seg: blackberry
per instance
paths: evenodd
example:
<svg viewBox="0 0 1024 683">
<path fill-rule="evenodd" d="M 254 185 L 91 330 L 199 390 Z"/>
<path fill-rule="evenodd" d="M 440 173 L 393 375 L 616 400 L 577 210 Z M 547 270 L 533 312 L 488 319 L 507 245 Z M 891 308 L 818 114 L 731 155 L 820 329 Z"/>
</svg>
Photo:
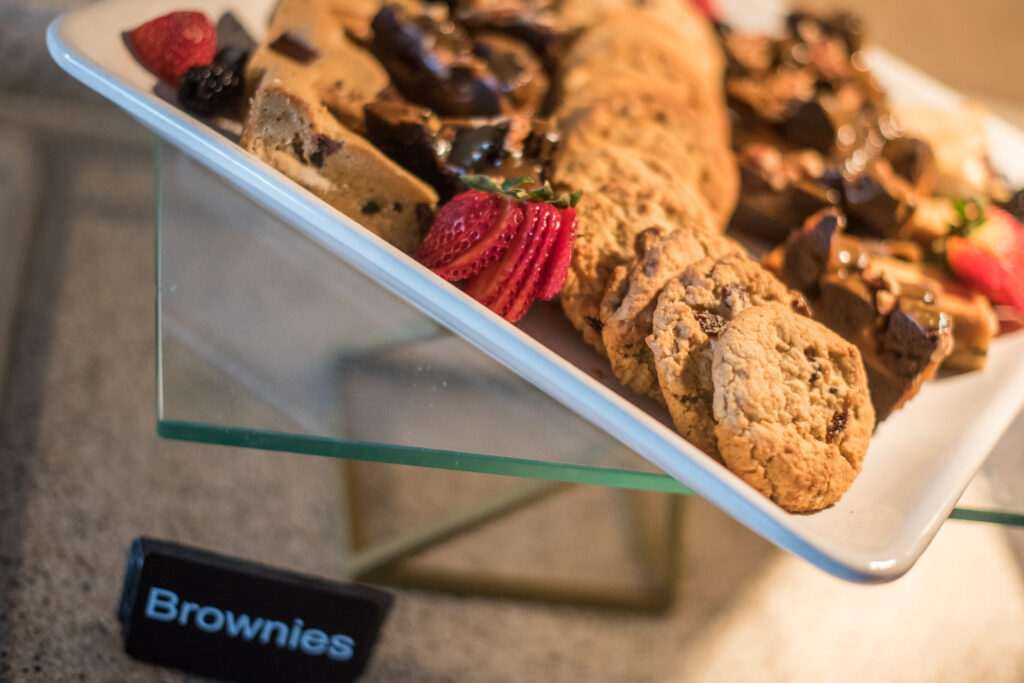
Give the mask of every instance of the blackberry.
<svg viewBox="0 0 1024 683">
<path fill-rule="evenodd" d="M 232 49 L 228 48 L 217 54 L 217 59 L 211 64 L 193 67 L 182 78 L 178 93 L 179 102 L 188 110 L 199 115 L 209 115 L 228 112 L 234 108 L 242 95 L 242 67 L 245 59 L 229 58 L 221 61 L 222 53 Z"/>
</svg>

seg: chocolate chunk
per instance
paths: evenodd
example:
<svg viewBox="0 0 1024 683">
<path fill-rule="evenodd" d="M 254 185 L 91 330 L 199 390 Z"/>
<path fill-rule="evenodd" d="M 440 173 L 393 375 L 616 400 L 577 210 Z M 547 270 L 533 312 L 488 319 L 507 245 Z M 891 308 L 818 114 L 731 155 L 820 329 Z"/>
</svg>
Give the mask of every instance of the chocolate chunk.
<svg viewBox="0 0 1024 683">
<path fill-rule="evenodd" d="M 314 60 L 319 57 L 319 53 L 305 40 L 300 36 L 293 32 L 285 32 L 275 40 L 269 44 L 269 48 L 302 64 L 306 64 Z"/>
<path fill-rule="evenodd" d="M 485 61 L 497 79 L 501 90 L 508 98 L 513 108 L 525 115 L 532 115 L 540 109 L 544 99 L 547 95 L 549 83 L 548 78 L 540 61 L 530 48 L 524 43 L 506 36 L 494 34 L 476 35 L 473 53 Z"/>
<path fill-rule="evenodd" d="M 833 148 L 836 143 L 837 129 L 828 113 L 818 99 L 806 102 L 795 102 L 782 127 L 782 133 L 785 140 L 792 145 L 798 148 L 810 148 L 827 155 Z"/>
<path fill-rule="evenodd" d="M 471 54 L 472 44 L 467 34 L 456 25 L 447 20 L 437 21 L 425 14 L 415 19 L 408 17 L 398 6 L 382 7 L 372 21 L 373 36 L 369 48 L 389 73 L 396 88 L 409 100 L 428 107 L 441 116 L 495 116 L 502 112 L 502 100 L 499 81 L 487 70 L 485 62 Z"/>
<path fill-rule="evenodd" d="M 530 6 L 510 8 L 474 8 L 473 3 L 459 2 L 457 6 L 457 19 L 476 35 L 481 31 L 500 33 L 525 43 L 540 57 L 548 70 L 553 70 L 568 38 L 567 33 L 538 12 L 532 11 Z"/>
<path fill-rule="evenodd" d="M 539 188 L 547 177 L 546 168 L 555 145 L 547 136 L 549 121 L 530 121 L 517 115 L 488 119 L 447 119 L 439 135 L 450 143 L 450 151 L 442 157 L 444 170 L 453 178 L 450 187 L 439 189 L 441 195 L 464 191 L 465 187 L 459 177 L 464 174 L 482 174 L 498 179 L 528 177 L 533 180 L 532 187 Z"/>
<path fill-rule="evenodd" d="M 759 236 L 775 244 L 785 239 L 795 227 L 800 225 L 811 215 L 821 210 L 836 205 L 840 200 L 839 193 L 812 180 L 801 180 L 786 185 L 781 189 L 775 189 L 756 169 L 741 163 L 740 169 L 741 183 L 741 192 L 738 206 L 730 221 L 730 229 Z"/>
<path fill-rule="evenodd" d="M 931 306 L 915 304 L 900 298 L 899 306 L 890 316 L 880 339 L 882 353 L 905 359 L 911 367 L 918 363 L 924 364 L 934 351 L 940 338 L 951 333 L 951 324 L 949 316 Z"/>
<path fill-rule="evenodd" d="M 873 347 L 877 314 L 874 303 L 874 289 L 859 275 L 843 275 L 832 273 L 824 276 L 818 284 L 820 293 L 814 301 L 814 318 L 859 347 Z"/>
<path fill-rule="evenodd" d="M 314 141 L 316 148 L 314 152 L 309 155 L 309 162 L 313 164 L 318 168 L 322 168 L 326 157 L 337 152 L 342 148 L 344 143 L 333 139 L 325 135 L 319 133 L 315 135 Z"/>
<path fill-rule="evenodd" d="M 834 414 L 827 429 L 826 440 L 829 443 L 833 443 L 838 435 L 842 433 L 846 428 L 849 416 L 848 411 L 844 410 Z"/>
<path fill-rule="evenodd" d="M 218 49 L 229 47 L 244 53 L 251 53 L 258 45 L 232 12 L 228 11 L 221 15 L 216 25 L 217 43 Z"/>
<path fill-rule="evenodd" d="M 415 208 L 417 223 L 421 234 L 425 235 L 429 230 L 432 225 L 434 218 L 434 210 L 429 204 L 423 203 L 418 203 Z"/>
<path fill-rule="evenodd" d="M 560 134 L 552 119 L 541 119 L 533 118 L 531 122 L 530 131 L 522 143 L 521 157 L 535 160 L 539 165 L 546 166 L 554 156 L 560 140 Z"/>
<path fill-rule="evenodd" d="M 876 353 L 863 353 L 877 421 L 881 421 L 917 393 L 922 383 L 934 375 L 939 365 L 952 352 L 953 340 L 949 315 L 921 302 L 913 302 L 902 298 L 897 301 L 897 308 L 883 322 Z"/>
<path fill-rule="evenodd" d="M 501 86 L 497 79 L 480 66 L 470 63 L 452 64 L 448 71 L 448 81 L 442 83 L 441 97 L 434 100 L 434 110 L 443 115 L 458 116 L 498 116 L 502 111 Z"/>
<path fill-rule="evenodd" d="M 314 140 L 317 151 L 322 152 L 328 156 L 337 152 L 342 148 L 344 143 L 341 141 L 335 140 L 321 133 L 316 133 Z"/>
<path fill-rule="evenodd" d="M 545 167 L 557 143 L 557 135 L 550 132 L 550 122 L 543 120 L 528 122 L 519 116 L 488 118 L 450 118 L 442 120 L 426 108 L 402 102 L 375 101 L 363 107 L 367 137 L 388 156 L 435 188 L 442 202 L 467 189 L 459 177 L 465 174 L 479 174 L 502 178 L 529 176 L 540 186 L 546 178 Z"/>
<path fill-rule="evenodd" d="M 901 227 L 910 215 L 911 207 L 906 197 L 901 194 L 892 183 L 885 182 L 878 173 L 871 171 L 853 179 L 844 180 L 843 193 L 843 205 L 849 220 L 849 229 L 851 233 L 862 233 L 884 238 L 890 238 L 898 235 Z"/>
<path fill-rule="evenodd" d="M 408 170 L 436 188 L 442 185 L 442 176 L 437 155 L 445 150 L 439 150 L 437 134 L 441 126 L 440 121 L 429 109 L 402 102 L 375 101 L 363 106 L 367 138 L 385 154 Z"/>
<path fill-rule="evenodd" d="M 803 229 L 793 232 L 786 241 L 781 279 L 789 286 L 813 296 L 817 295 L 819 281 L 832 260 L 838 235 L 842 225 L 842 217 L 833 210 L 826 210 L 813 215 L 806 223 Z"/>
<path fill-rule="evenodd" d="M 716 337 L 724 330 L 727 325 L 726 319 L 712 312 L 700 310 L 696 310 L 694 314 L 702 331 L 710 337 Z"/>
<path fill-rule="evenodd" d="M 926 143 L 916 138 L 900 137 L 885 141 L 881 151 L 881 157 L 888 161 L 893 171 L 913 185 L 918 185 L 933 160 L 932 148 Z"/>
<path fill-rule="evenodd" d="M 370 201 L 361 206 L 361 211 L 363 215 L 373 215 L 379 213 L 381 210 L 381 206 L 375 201 Z"/>
</svg>

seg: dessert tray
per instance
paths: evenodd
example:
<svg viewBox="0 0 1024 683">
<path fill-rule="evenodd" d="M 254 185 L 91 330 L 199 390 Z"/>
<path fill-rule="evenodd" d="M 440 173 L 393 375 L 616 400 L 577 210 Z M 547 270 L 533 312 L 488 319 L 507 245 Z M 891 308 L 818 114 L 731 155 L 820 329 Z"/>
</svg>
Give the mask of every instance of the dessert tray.
<svg viewBox="0 0 1024 683">
<path fill-rule="evenodd" d="M 986 370 L 930 382 L 908 406 L 881 424 L 872 441 L 862 473 L 838 505 L 810 515 L 795 515 L 783 511 L 676 434 L 666 414 L 649 402 L 634 401 L 611 380 L 594 379 L 607 364 L 576 337 L 565 337 L 565 325 L 549 325 L 542 310 L 513 326 L 239 147 L 231 137 L 188 114 L 155 90 L 156 79 L 131 58 L 121 33 L 153 17 L 183 7 L 181 0 L 105 0 L 59 17 L 49 28 L 47 39 L 52 57 L 71 75 L 116 104 L 169 143 L 225 179 L 239 191 L 310 238 L 334 256 L 397 295 L 619 441 L 766 539 L 842 578 L 865 582 L 891 581 L 906 572 L 921 555 L 1024 401 L 1024 333 L 1011 333 L 993 342 Z M 873 48 L 865 51 L 871 67 L 895 103 L 953 107 L 960 96 L 882 51 Z M 993 163 L 1015 185 L 1024 184 L 1024 134 L 991 117 L 989 127 Z M 261 35 L 274 1 L 195 0 L 187 5 L 216 17 L 229 10 L 257 37 Z M 726 20 L 745 30 L 770 29 L 779 9 L 771 3 L 733 0 L 722 4 Z"/>
</svg>

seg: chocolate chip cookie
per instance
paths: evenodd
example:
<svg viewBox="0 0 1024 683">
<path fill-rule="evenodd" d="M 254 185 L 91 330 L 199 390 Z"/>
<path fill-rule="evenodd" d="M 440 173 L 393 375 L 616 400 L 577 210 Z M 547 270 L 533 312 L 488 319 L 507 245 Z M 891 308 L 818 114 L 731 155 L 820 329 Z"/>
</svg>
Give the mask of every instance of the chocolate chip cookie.
<svg viewBox="0 0 1024 683">
<path fill-rule="evenodd" d="M 644 230 L 637 239 L 637 259 L 631 264 L 617 267 L 610 276 L 601 305 L 602 338 L 614 373 L 621 382 L 635 391 L 665 403 L 656 372 L 654 355 L 645 340 L 652 331 L 652 321 L 659 294 L 666 283 L 680 274 L 691 264 L 711 256 L 716 257 L 743 250 L 740 244 L 711 230 L 708 225 L 690 223 L 672 231 L 657 227 Z"/>
<path fill-rule="evenodd" d="M 806 303 L 801 295 L 788 289 L 773 275 L 743 253 L 735 251 L 721 258 L 705 258 L 690 265 L 676 278 L 669 281 L 659 295 L 653 315 L 650 334 L 647 338 L 661 390 L 675 426 L 682 436 L 712 456 L 719 457 L 712 406 L 714 391 L 711 368 L 714 342 L 734 317 L 749 307 L 777 301 L 807 314 Z"/>
<path fill-rule="evenodd" d="M 559 16 L 566 24 L 587 26 L 561 61 L 562 69 L 571 69 L 589 64 L 593 60 L 607 54 L 619 52 L 621 46 L 627 49 L 620 54 L 628 59 L 628 47 L 649 44 L 664 46 L 690 59 L 690 66 L 685 73 L 697 72 L 696 78 L 711 91 L 721 91 L 725 62 L 724 51 L 711 25 L 692 3 L 664 0 L 565 0 L 559 4 Z"/>
<path fill-rule="evenodd" d="M 736 162 L 723 131 L 728 125 L 722 107 L 699 109 L 691 106 L 682 98 L 667 91 L 641 90 L 633 88 L 596 98 L 566 113 L 560 124 L 562 135 L 559 152 L 562 157 L 575 158 L 596 147 L 614 147 L 623 155 L 640 154 L 659 159 L 673 174 L 669 182 L 675 185 L 688 184 L 694 187 L 711 209 L 718 227 L 723 227 L 732 213 L 738 196 L 739 182 Z"/>
<path fill-rule="evenodd" d="M 807 512 L 822 509 L 840 500 L 860 471 L 875 421 L 862 360 L 857 348 L 825 327 L 783 305 L 769 304 L 744 309 L 725 327 L 715 342 L 711 372 L 714 389 L 713 409 L 719 450 L 726 467 L 789 512 Z"/>
<path fill-rule="evenodd" d="M 579 231 L 570 266 L 560 297 L 563 310 L 588 343 L 603 352 L 599 308 L 608 278 L 616 267 L 635 259 L 635 240 L 641 231 L 656 224 L 671 229 L 684 224 L 712 224 L 707 205 L 690 185 L 671 183 L 672 171 L 657 159 L 641 154 L 623 154 L 614 147 L 604 146 L 582 151 L 571 158 L 562 157 L 558 161 L 554 176 L 563 188 L 583 189 L 585 198 L 577 208 Z"/>
</svg>

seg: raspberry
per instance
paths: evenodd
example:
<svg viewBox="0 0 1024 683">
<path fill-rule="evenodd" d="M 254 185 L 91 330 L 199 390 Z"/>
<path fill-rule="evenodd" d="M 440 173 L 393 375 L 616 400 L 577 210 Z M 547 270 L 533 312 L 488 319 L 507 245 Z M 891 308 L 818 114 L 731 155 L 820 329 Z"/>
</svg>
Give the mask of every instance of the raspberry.
<svg viewBox="0 0 1024 683">
<path fill-rule="evenodd" d="M 210 63 L 213 59 L 217 44 L 216 29 L 204 13 L 192 11 L 177 11 L 148 21 L 130 32 L 128 42 L 136 58 L 149 71 L 172 86 L 177 87 L 182 76 L 192 67 Z"/>
</svg>

